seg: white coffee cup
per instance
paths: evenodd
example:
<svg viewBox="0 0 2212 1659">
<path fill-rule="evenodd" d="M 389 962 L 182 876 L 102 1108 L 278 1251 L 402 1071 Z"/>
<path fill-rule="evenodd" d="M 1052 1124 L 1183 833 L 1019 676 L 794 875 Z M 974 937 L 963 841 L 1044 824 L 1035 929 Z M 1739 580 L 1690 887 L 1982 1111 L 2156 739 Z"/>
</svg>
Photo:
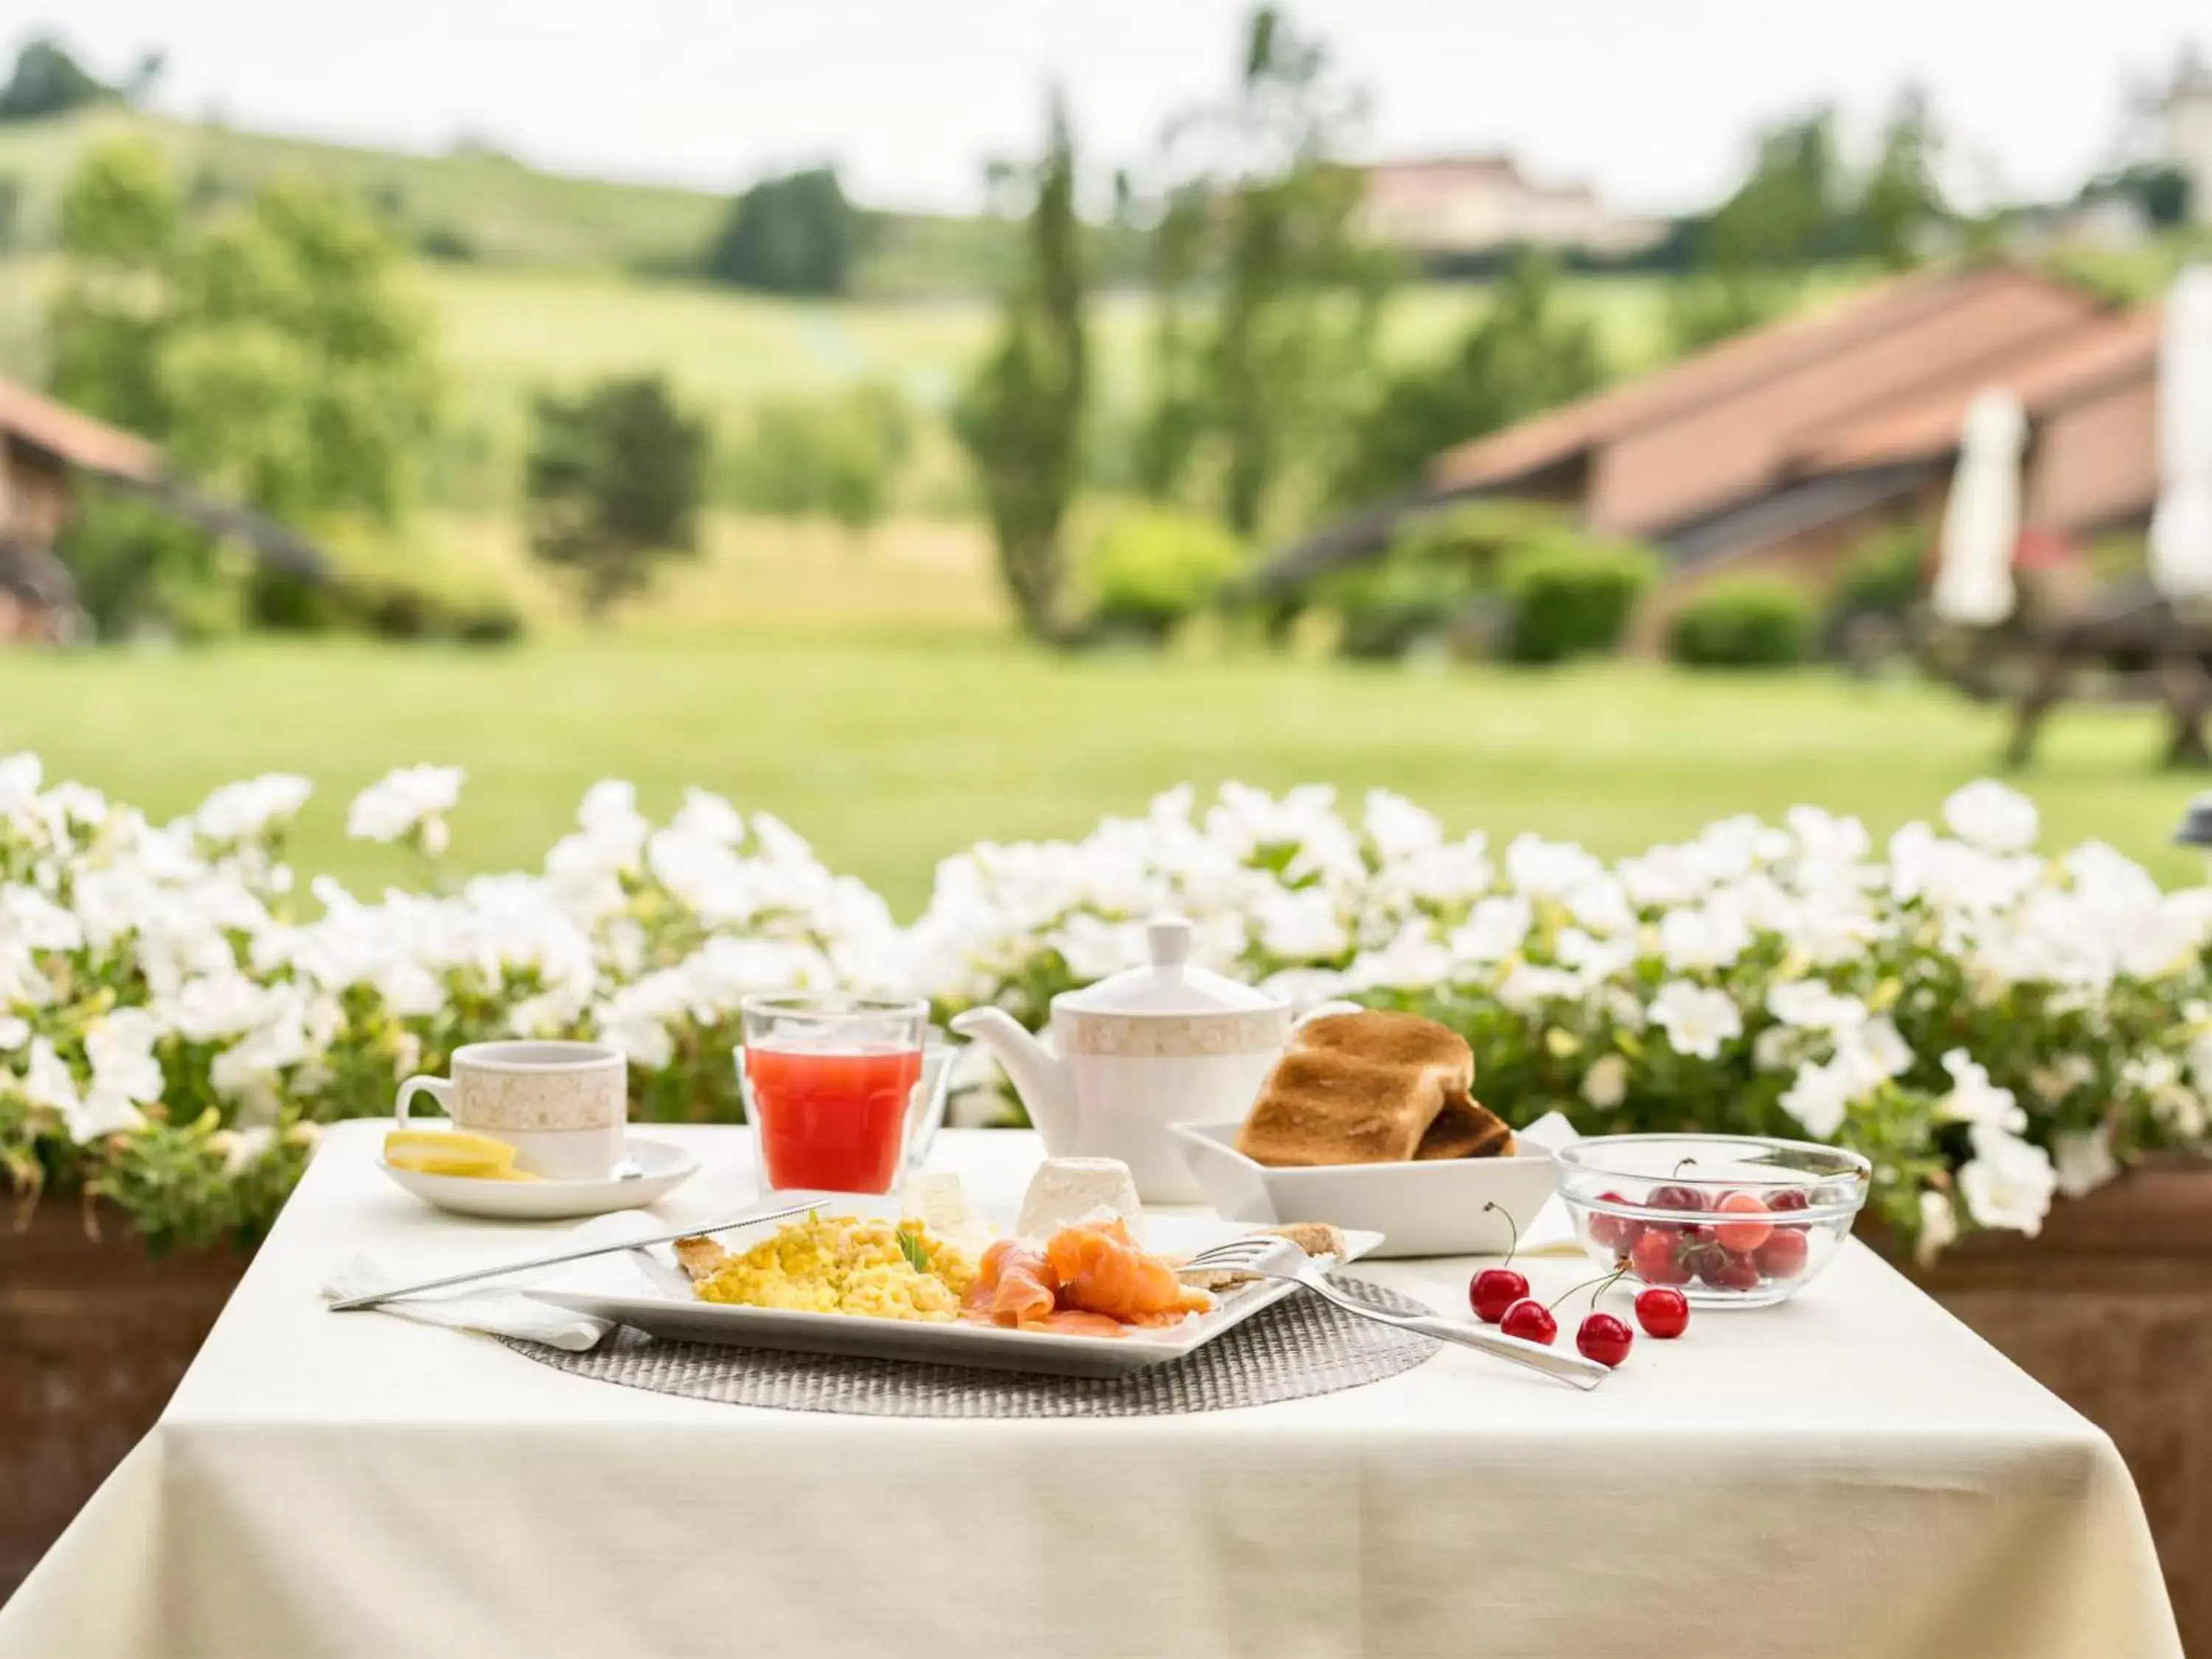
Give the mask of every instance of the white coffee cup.
<svg viewBox="0 0 2212 1659">
<path fill-rule="evenodd" d="M 430 1095 L 458 1128 L 507 1143 L 516 1148 L 516 1168 L 549 1180 L 600 1179 L 625 1156 L 628 1100 L 625 1055 L 612 1046 L 583 1042 L 506 1041 L 464 1045 L 451 1055 L 451 1078 L 412 1076 L 399 1086 L 395 1109 L 399 1122 L 408 1121 L 410 1103 L 416 1094 Z"/>
</svg>

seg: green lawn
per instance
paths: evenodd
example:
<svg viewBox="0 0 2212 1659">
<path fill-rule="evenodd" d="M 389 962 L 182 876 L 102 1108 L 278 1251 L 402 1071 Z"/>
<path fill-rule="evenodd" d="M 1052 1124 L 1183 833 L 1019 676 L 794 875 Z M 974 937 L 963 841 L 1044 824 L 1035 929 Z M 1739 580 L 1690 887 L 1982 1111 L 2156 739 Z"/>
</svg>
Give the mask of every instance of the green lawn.
<svg viewBox="0 0 2212 1659">
<path fill-rule="evenodd" d="M 465 763 L 471 779 L 457 826 L 457 854 L 477 866 L 535 862 L 593 779 L 625 775 L 662 811 L 691 782 L 786 817 L 835 866 L 878 884 L 902 911 L 920 902 L 937 859 L 977 839 L 1073 834 L 1176 781 L 1331 782 L 1350 797 L 1376 784 L 1406 792 L 1459 825 L 1571 836 L 1616 855 L 1742 809 L 1772 816 L 1798 800 L 1863 814 L 1879 832 L 1935 810 L 1946 791 L 1990 768 L 2003 716 L 1920 686 L 1850 687 L 1821 673 L 1771 678 L 1698 678 L 1628 665 L 1556 673 L 1377 672 L 1271 656 L 1052 659 L 967 625 L 940 622 L 918 632 L 822 635 L 781 626 L 686 634 L 658 629 L 544 641 L 506 653 L 264 642 L 195 653 L 0 657 L 0 747 L 43 750 L 54 774 L 76 775 L 164 815 L 185 808 L 215 783 L 260 769 L 299 769 L 325 789 L 302 828 L 301 863 L 373 881 L 401 867 L 341 840 L 344 799 L 391 764 L 427 759 Z M 2062 715 L 2026 786 L 2046 810 L 2047 841 L 2101 837 L 2148 861 L 2167 882 L 2197 878 L 2197 861 L 2163 843 L 2193 783 L 2154 769 L 2159 732 L 2142 713 L 2087 709 Z"/>
</svg>

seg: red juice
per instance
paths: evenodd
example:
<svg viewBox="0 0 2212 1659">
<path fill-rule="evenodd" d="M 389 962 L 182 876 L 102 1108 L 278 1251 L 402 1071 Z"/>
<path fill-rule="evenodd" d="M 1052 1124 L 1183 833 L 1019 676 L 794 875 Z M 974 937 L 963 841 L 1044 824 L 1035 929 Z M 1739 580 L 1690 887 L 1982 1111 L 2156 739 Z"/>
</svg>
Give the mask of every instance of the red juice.
<svg viewBox="0 0 2212 1659">
<path fill-rule="evenodd" d="M 877 1194 L 890 1192 L 897 1176 L 908 1101 L 920 1077 L 922 1056 L 919 1048 L 779 1049 L 748 1044 L 744 1057 L 767 1184 L 778 1190 L 806 1189 Z"/>
</svg>

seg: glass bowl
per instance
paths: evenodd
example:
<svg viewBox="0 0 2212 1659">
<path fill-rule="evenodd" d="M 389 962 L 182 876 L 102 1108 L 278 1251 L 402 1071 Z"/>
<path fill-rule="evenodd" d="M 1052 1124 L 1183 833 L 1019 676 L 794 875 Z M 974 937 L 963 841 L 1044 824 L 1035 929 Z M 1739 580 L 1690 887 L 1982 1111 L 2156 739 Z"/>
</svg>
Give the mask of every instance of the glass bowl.
<svg viewBox="0 0 2212 1659">
<path fill-rule="evenodd" d="M 1872 1166 L 1858 1154 L 1821 1144 L 1757 1137 L 1687 1133 L 1653 1133 L 1589 1138 L 1573 1143 L 1557 1152 L 1558 1189 L 1583 1250 L 1605 1267 L 1623 1265 L 1644 1283 L 1677 1286 L 1698 1306 L 1748 1308 L 1784 1302 L 1817 1276 L 1840 1249 L 1869 1192 Z"/>
</svg>

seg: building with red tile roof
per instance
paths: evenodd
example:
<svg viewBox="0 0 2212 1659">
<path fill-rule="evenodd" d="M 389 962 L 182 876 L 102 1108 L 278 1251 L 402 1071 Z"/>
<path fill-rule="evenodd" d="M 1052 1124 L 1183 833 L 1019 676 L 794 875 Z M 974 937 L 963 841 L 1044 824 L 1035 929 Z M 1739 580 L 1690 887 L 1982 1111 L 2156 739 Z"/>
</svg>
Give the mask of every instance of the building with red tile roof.
<svg viewBox="0 0 2212 1659">
<path fill-rule="evenodd" d="M 1715 346 L 1581 401 L 1445 452 L 1402 496 L 1322 531 L 1270 563 L 1254 583 L 1263 596 L 1292 593 L 1317 574 L 1380 551 L 1401 518 L 1448 502 L 1489 497 L 1534 499 L 1566 506 L 1594 532 L 1646 540 L 1667 556 L 1672 577 L 1659 598 L 1663 611 L 1705 574 L 1723 568 L 1782 566 L 1818 580 L 1872 528 L 1898 520 L 1936 520 L 1949 482 L 1966 405 L 1979 390 L 2002 386 L 2017 397 L 2029 422 L 2023 521 L 2043 536 L 2077 539 L 2146 523 L 2156 496 L 2154 428 L 2157 310 L 2118 311 L 2064 283 L 2021 267 L 1997 265 L 1909 275 Z"/>
</svg>

